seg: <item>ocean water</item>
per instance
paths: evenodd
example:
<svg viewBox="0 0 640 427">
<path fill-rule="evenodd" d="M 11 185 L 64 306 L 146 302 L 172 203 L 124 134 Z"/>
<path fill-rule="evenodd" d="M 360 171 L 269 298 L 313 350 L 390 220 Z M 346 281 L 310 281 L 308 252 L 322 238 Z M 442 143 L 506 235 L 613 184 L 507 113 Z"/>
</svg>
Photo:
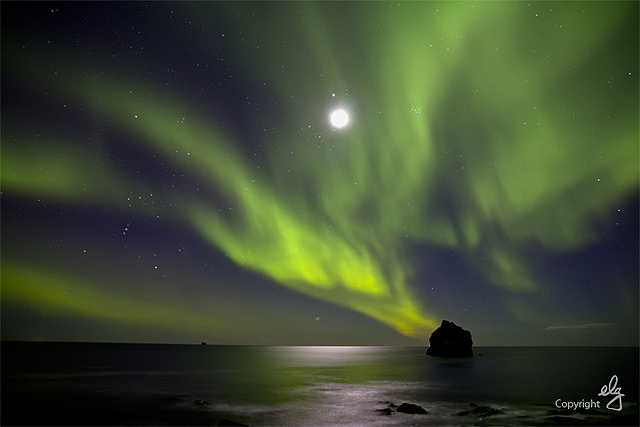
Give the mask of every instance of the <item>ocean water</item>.
<svg viewBox="0 0 640 427">
<path fill-rule="evenodd" d="M 80 343 L 30 343 L 2 342 L 2 425 L 230 425 L 234 423 L 249 425 L 356 425 L 369 426 L 414 425 L 638 425 L 638 348 L 602 347 L 474 347 L 475 358 L 446 359 L 427 356 L 423 347 L 272 347 Z M 391 407 L 387 416 L 377 410 L 407 402 L 422 406 L 429 414 L 404 414 Z"/>
</svg>

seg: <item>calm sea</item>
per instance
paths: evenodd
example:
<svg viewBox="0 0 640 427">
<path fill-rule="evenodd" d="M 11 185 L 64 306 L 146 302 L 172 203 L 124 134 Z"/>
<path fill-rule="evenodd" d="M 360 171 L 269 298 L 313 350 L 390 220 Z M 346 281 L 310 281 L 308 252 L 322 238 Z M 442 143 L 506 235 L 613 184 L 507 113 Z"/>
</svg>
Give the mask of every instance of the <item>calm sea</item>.
<svg viewBox="0 0 640 427">
<path fill-rule="evenodd" d="M 234 423 L 250 425 L 356 425 L 371 426 L 394 425 L 638 425 L 638 348 L 580 347 L 474 347 L 475 357 L 467 359 L 444 359 L 425 356 L 425 348 L 391 347 L 268 347 L 81 343 L 30 343 L 2 342 L 2 425 L 230 425 Z M 391 407 L 388 415 L 376 410 L 406 403 L 421 405 L 429 414 L 404 414 Z M 609 394 L 601 397 L 603 385 Z M 568 406 L 576 402 L 580 405 L 578 409 Z"/>
</svg>

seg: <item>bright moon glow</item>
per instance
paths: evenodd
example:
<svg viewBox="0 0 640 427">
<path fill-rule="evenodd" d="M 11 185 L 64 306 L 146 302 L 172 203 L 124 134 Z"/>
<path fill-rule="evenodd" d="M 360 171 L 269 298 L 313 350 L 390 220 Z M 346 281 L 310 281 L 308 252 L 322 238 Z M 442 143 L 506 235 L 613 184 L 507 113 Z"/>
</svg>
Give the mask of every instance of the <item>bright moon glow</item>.
<svg viewBox="0 0 640 427">
<path fill-rule="evenodd" d="M 337 109 L 339 110 L 336 110 L 331 114 L 330 119 L 332 125 L 337 128 L 341 128 L 345 126 L 348 122 L 349 118 L 347 113 L 346 111 L 342 109 Z"/>
</svg>

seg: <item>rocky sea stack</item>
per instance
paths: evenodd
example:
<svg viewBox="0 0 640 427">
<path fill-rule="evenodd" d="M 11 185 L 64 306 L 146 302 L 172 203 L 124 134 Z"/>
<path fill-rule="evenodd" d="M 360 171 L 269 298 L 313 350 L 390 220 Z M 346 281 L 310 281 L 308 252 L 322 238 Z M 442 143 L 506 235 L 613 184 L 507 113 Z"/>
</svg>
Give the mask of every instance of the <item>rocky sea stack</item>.
<svg viewBox="0 0 640 427">
<path fill-rule="evenodd" d="M 445 357 L 473 357 L 472 345 L 473 345 L 471 333 L 450 321 L 443 320 L 441 325 L 433 332 L 429 340 L 429 346 L 426 353 L 427 355 Z"/>
</svg>

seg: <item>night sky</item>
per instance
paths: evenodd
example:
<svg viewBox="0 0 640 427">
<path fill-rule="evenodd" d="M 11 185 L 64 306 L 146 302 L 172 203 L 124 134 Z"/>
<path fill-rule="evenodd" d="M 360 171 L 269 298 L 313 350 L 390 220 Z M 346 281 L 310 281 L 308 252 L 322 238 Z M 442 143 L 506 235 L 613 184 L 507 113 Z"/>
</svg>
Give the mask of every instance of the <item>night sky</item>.
<svg viewBox="0 0 640 427">
<path fill-rule="evenodd" d="M 476 345 L 638 345 L 639 2 L 302 2 L 130 2 L 2 2 L 2 219 L 2 340 L 31 340 L 243 344 L 424 345 L 443 317 L 471 331 Z M 335 109 L 349 121 L 340 128 L 330 121 Z"/>
</svg>

